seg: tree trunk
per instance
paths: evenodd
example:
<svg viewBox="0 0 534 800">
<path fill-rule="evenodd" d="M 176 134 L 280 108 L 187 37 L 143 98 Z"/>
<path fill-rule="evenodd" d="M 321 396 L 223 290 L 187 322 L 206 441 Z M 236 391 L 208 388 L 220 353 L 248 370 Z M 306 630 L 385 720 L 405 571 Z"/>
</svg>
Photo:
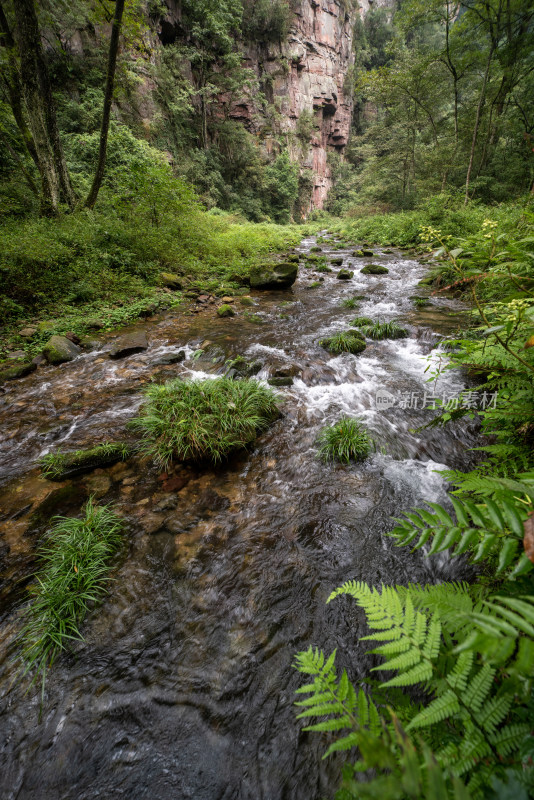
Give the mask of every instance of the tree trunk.
<svg viewBox="0 0 534 800">
<path fill-rule="evenodd" d="M 35 146 L 42 183 L 41 211 L 47 215 L 56 215 L 59 211 L 59 201 L 64 200 L 72 209 L 77 201 L 71 184 L 61 144 L 50 80 L 42 46 L 37 15 L 34 0 L 16 0 L 14 7 L 16 23 L 16 36 L 20 59 L 20 78 L 29 121 L 29 126 Z"/>
<path fill-rule="evenodd" d="M 476 114 L 469 161 L 466 178 L 465 191 L 465 199 L 464 204 L 467 205 L 469 198 L 469 192 L 470 180 L 473 168 L 474 158 L 483 106 L 485 101 L 486 94 L 486 90 L 493 53 L 493 46 L 491 46 L 489 52 L 478 104 Z"/>
<path fill-rule="evenodd" d="M 6 17 L 0 1 L 0 44 L 5 48 L 7 57 L 5 70 L 0 72 L 7 96 L 15 121 L 23 140 L 25 146 L 36 167 L 39 168 L 39 162 L 32 135 L 25 120 L 22 105 L 22 88 L 16 62 L 15 51 L 15 43 Z"/>
<path fill-rule="evenodd" d="M 120 32 L 125 0 L 116 0 L 114 17 L 112 27 L 109 51 L 105 94 L 100 139 L 98 160 L 92 185 L 85 203 L 86 207 L 93 209 L 96 202 L 103 178 L 106 160 L 108 136 L 114 86 Z"/>
</svg>

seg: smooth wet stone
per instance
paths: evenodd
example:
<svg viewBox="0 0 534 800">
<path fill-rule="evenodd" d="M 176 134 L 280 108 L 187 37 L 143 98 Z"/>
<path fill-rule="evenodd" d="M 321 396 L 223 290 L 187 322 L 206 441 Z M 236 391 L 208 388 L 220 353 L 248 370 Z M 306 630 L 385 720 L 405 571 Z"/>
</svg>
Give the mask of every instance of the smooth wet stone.
<svg viewBox="0 0 534 800">
<path fill-rule="evenodd" d="M 234 317 L 236 313 L 233 307 L 228 304 L 222 304 L 217 310 L 217 315 L 220 317 Z"/>
<path fill-rule="evenodd" d="M 153 362 L 152 362 L 154 366 L 174 364 L 182 362 L 186 357 L 186 353 L 184 350 L 180 350 L 180 351 L 163 355 Z"/>
<path fill-rule="evenodd" d="M 275 387 L 279 387 L 292 386 L 294 382 L 292 377 L 273 377 L 268 379 L 267 383 L 271 386 Z"/>
<path fill-rule="evenodd" d="M 24 377 L 36 369 L 37 365 L 32 362 L 24 362 L 2 369 L 0 367 L 0 383 L 6 381 L 13 380 Z"/>
<path fill-rule="evenodd" d="M 146 333 L 145 331 L 137 331 L 132 333 L 126 334 L 118 339 L 112 346 L 110 352 L 110 357 L 116 359 L 144 351 L 148 348 L 148 343 Z"/>
<path fill-rule="evenodd" d="M 286 262 L 282 263 L 262 266 L 252 270 L 250 276 L 250 287 L 258 289 L 279 289 L 288 288 L 293 285 L 297 277 L 298 271 L 298 266 L 296 263 Z"/>
<path fill-rule="evenodd" d="M 85 480 L 85 484 L 89 494 L 99 498 L 104 496 L 111 489 L 111 479 L 106 475 L 92 475 Z"/>
<path fill-rule="evenodd" d="M 160 282 L 162 285 L 172 290 L 181 290 L 183 287 L 183 279 L 182 277 L 170 272 L 161 272 L 159 276 Z"/>
<path fill-rule="evenodd" d="M 81 352 L 81 348 L 65 336 L 53 335 L 49 340 L 43 349 L 43 353 L 49 364 L 60 364 L 74 360 Z"/>
<path fill-rule="evenodd" d="M 385 266 L 369 264 L 359 271 L 363 274 L 368 274 L 377 275 L 386 274 L 390 272 Z"/>
<path fill-rule="evenodd" d="M 354 274 L 353 271 L 348 270 L 346 269 L 342 269 L 336 275 L 337 279 L 343 280 L 347 280 L 352 279 Z"/>
</svg>

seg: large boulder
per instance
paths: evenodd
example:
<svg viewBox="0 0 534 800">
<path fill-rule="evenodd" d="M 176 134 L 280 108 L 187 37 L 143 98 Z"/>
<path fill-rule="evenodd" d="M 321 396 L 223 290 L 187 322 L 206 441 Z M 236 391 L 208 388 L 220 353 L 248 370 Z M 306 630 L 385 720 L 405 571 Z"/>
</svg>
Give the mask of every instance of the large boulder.
<svg viewBox="0 0 534 800">
<path fill-rule="evenodd" d="M 298 264 L 289 262 L 283 262 L 276 264 L 269 264 L 253 269 L 250 275 L 250 287 L 257 289 L 283 289 L 292 286 L 297 277 L 298 271 Z"/>
<path fill-rule="evenodd" d="M 116 359 L 124 357 L 132 354 L 141 352 L 146 350 L 148 346 L 147 337 L 145 331 L 135 331 L 135 332 L 123 335 L 112 345 L 110 352 L 110 357 Z"/>
<path fill-rule="evenodd" d="M 52 335 L 43 349 L 43 353 L 49 364 L 58 364 L 71 361 L 81 353 L 81 348 L 75 344 L 65 336 Z"/>
</svg>

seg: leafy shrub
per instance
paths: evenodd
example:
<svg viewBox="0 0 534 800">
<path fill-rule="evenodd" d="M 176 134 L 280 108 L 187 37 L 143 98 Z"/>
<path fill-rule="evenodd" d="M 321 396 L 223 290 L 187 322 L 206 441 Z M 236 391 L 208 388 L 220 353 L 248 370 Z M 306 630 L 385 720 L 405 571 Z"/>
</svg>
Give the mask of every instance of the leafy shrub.
<svg viewBox="0 0 534 800">
<path fill-rule="evenodd" d="M 205 461 L 220 463 L 234 450 L 244 448 L 275 419 L 278 413 L 276 396 L 271 390 L 252 380 L 234 380 L 222 377 L 213 380 L 195 381 L 174 380 L 162 385 L 149 387 L 146 392 L 147 400 L 139 416 L 131 425 L 142 434 L 140 447 L 142 452 L 152 457 L 158 466 L 165 468 L 175 459 L 198 462 Z"/>
<path fill-rule="evenodd" d="M 112 557 L 120 545 L 123 522 L 108 506 L 96 507 L 91 499 L 87 502 L 82 519 L 62 517 L 56 517 L 39 551 L 40 567 L 36 575 L 37 580 L 30 588 L 31 600 L 23 614 L 24 624 L 19 637 L 24 675 L 35 670 L 34 681 L 41 672 L 43 689 L 47 670 L 71 641 L 82 639 L 79 627 L 86 615 L 90 606 L 101 599 L 105 593 Z"/>
<path fill-rule="evenodd" d="M 361 333 L 367 337 L 375 340 L 388 339 L 393 339 L 406 338 L 408 334 L 407 330 L 394 321 L 383 323 L 376 322 L 373 324 L 365 323 L 363 324 L 359 323 Z"/>
<path fill-rule="evenodd" d="M 360 461 L 368 455 L 372 446 L 372 441 L 362 422 L 357 419 L 344 417 L 332 426 L 323 428 L 317 440 L 319 457 L 324 461 L 337 461 L 347 464 L 351 461 Z"/>
<path fill-rule="evenodd" d="M 346 352 L 357 354 L 363 351 L 366 346 L 360 331 L 356 331 L 342 332 L 320 340 L 319 344 L 333 354 L 340 354 Z"/>
</svg>

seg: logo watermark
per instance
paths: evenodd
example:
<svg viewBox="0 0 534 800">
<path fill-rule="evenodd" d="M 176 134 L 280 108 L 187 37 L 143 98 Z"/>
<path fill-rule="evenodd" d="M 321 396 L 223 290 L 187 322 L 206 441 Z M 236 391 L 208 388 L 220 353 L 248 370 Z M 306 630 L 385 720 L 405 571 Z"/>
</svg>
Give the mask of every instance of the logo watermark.
<svg viewBox="0 0 534 800">
<path fill-rule="evenodd" d="M 378 389 L 375 396 L 375 406 L 381 412 L 393 407 L 401 409 L 420 410 L 442 410 L 452 411 L 460 409 L 485 410 L 495 409 L 499 392 L 494 393 L 471 391 L 463 392 L 459 395 L 448 392 L 438 394 L 428 391 L 402 392 L 392 393 L 385 389 Z"/>
</svg>

